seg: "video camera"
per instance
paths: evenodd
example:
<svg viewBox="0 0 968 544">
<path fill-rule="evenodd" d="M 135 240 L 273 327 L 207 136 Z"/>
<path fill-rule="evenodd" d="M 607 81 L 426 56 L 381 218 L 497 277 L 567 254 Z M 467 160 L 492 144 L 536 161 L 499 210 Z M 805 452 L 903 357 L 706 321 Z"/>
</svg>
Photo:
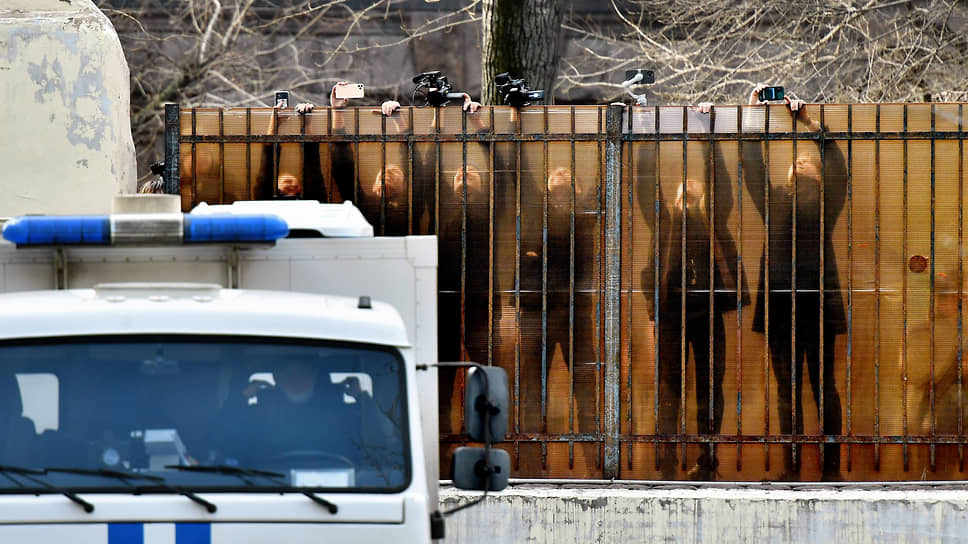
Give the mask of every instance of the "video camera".
<svg viewBox="0 0 968 544">
<path fill-rule="evenodd" d="M 464 99 L 464 93 L 457 93 L 449 92 L 453 89 L 446 76 L 442 75 L 440 71 L 429 71 L 414 76 L 412 80 L 415 85 L 411 97 L 411 103 L 415 106 L 421 107 L 429 105 L 436 107 L 445 106 L 451 99 Z M 419 103 L 423 97 L 422 103 Z"/>
<path fill-rule="evenodd" d="M 502 73 L 495 76 L 495 82 L 497 89 L 502 96 L 504 104 L 516 107 L 521 107 L 529 105 L 532 101 L 544 99 L 545 95 L 544 90 L 528 90 L 524 79 L 512 79 L 508 73 Z"/>
</svg>

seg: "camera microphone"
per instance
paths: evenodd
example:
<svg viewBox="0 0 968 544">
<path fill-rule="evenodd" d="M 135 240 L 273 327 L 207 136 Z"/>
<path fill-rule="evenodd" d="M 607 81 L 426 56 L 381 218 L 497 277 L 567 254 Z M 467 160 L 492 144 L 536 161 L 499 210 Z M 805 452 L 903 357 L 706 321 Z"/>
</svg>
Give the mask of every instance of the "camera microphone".
<svg viewBox="0 0 968 544">
<path fill-rule="evenodd" d="M 635 94 L 632 90 L 632 86 L 638 84 L 655 84 L 654 73 L 652 70 L 645 70 L 638 69 L 634 70 L 626 70 L 625 75 L 625 79 L 621 84 L 628 95 L 635 99 L 637 105 L 642 106 L 646 106 L 648 102 L 645 94 Z"/>
<path fill-rule="evenodd" d="M 635 74 L 635 76 L 630 79 L 623 81 L 622 86 L 627 89 L 634 84 L 643 79 L 643 75 L 641 71 Z"/>
</svg>

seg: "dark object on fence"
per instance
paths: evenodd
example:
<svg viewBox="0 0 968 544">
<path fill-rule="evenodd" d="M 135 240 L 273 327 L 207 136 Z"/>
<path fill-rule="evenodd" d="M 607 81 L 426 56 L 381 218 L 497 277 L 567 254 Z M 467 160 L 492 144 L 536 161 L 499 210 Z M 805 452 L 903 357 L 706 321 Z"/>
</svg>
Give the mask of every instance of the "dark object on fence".
<svg viewBox="0 0 968 544">
<path fill-rule="evenodd" d="M 758 98 L 761 102 L 783 100 L 785 95 L 784 92 L 784 87 L 780 86 L 773 86 L 769 87 L 766 87 L 759 91 Z"/>
<path fill-rule="evenodd" d="M 545 95 L 543 90 L 528 90 L 524 79 L 512 79 L 508 73 L 502 73 L 495 76 L 495 82 L 497 89 L 503 98 L 503 103 L 517 108 L 529 105 L 532 101 L 545 99 Z"/>
<path fill-rule="evenodd" d="M 463 99 L 465 93 L 456 93 L 450 92 L 453 88 L 446 76 L 442 75 L 440 71 L 429 71 L 414 76 L 412 80 L 415 86 L 411 95 L 411 103 L 415 106 L 421 107 L 429 105 L 436 107 L 444 106 L 452 99 Z"/>
</svg>

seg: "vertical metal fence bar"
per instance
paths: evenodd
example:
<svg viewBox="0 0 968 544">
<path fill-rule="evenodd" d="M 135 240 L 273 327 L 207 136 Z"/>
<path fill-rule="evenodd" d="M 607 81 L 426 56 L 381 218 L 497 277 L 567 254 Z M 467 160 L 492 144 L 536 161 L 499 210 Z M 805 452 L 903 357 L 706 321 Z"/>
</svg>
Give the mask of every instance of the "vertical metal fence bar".
<svg viewBox="0 0 968 544">
<path fill-rule="evenodd" d="M 467 311 L 466 307 L 467 291 L 467 263 L 468 249 L 467 245 L 468 237 L 468 186 L 470 182 L 467 167 L 466 112 L 462 111 L 461 116 L 462 123 L 461 154 L 461 200 L 460 259 L 459 296 L 460 318 L 459 326 L 460 344 L 462 352 L 461 356 L 470 359 L 467 344 Z M 436 115 L 437 119 L 441 119 L 441 110 L 437 108 Z"/>
<path fill-rule="evenodd" d="M 604 429 L 605 433 L 603 477 L 607 479 L 617 478 L 620 473 L 619 415 L 620 411 L 620 341 L 621 253 L 621 164 L 622 106 L 610 105 L 606 116 L 605 171 L 605 277 L 605 350 Z"/>
<path fill-rule="evenodd" d="M 440 229 L 440 208 L 441 186 L 442 159 L 441 152 L 439 123 L 436 121 L 436 115 L 433 124 L 434 164 L 434 199 L 435 205 L 433 227 L 429 230 L 433 233 L 439 235 Z"/>
<path fill-rule="evenodd" d="M 847 109 L 847 130 L 848 134 L 846 167 L 847 179 L 847 269 L 847 317 L 846 374 L 846 391 L 847 419 L 846 425 L 847 447 L 847 472 L 852 471 L 852 445 L 850 439 L 852 435 L 852 353 L 853 330 L 852 326 L 853 304 L 853 185 L 852 171 L 853 163 L 852 105 L 848 104 Z"/>
<path fill-rule="evenodd" d="M 198 163 L 197 156 L 196 140 L 197 134 L 197 117 L 196 108 L 192 108 L 191 111 L 192 141 L 191 146 L 191 169 L 191 205 L 193 208 L 198 201 L 197 178 L 197 167 Z"/>
<path fill-rule="evenodd" d="M 165 104 L 165 160 L 164 181 L 166 194 L 180 194 L 180 170 L 179 172 L 180 146 L 179 139 L 181 131 L 180 126 L 180 107 L 176 104 Z"/>
<path fill-rule="evenodd" d="M 771 356 L 769 347 L 770 329 L 770 298 L 771 262 L 769 249 L 771 241 L 771 199 L 770 148 L 763 133 L 761 140 L 753 142 L 753 145 L 758 145 L 765 148 L 763 153 L 764 189 L 764 247 L 763 254 L 764 282 L 763 289 L 764 305 L 763 368 L 765 400 L 765 406 L 770 407 L 770 360 Z M 765 444 L 765 471 L 770 472 L 770 443 L 768 440 Z M 765 425 L 765 434 L 770 435 L 770 409 L 764 409 Z M 764 106 L 764 132 L 768 129 L 770 118 L 770 108 Z"/>
<path fill-rule="evenodd" d="M 492 367 L 494 360 L 493 355 L 494 341 L 495 263 L 495 189 L 497 176 L 495 155 L 496 151 L 496 143 L 492 141 L 488 143 L 488 166 L 490 174 L 490 181 L 488 189 L 488 256 L 487 313 L 487 365 Z M 491 131 L 494 131 L 493 115 L 494 107 L 489 108 L 491 120 L 490 125 Z"/>
<path fill-rule="evenodd" d="M 407 233 L 412 235 L 421 233 L 415 232 L 414 225 L 414 196 L 415 192 L 414 187 L 414 179 L 415 181 L 414 171 L 416 167 L 414 160 L 414 154 L 415 140 L 413 134 L 407 136 L 406 145 L 406 157 L 407 173 L 406 177 L 407 189 Z M 411 131 L 413 126 L 412 121 L 412 109 L 410 109 L 411 127 Z"/>
<path fill-rule="evenodd" d="M 707 433 L 711 435 L 720 431 L 714 429 L 715 413 L 715 396 L 716 392 L 715 371 L 717 364 L 715 358 L 716 338 L 714 332 L 714 320 L 718 319 L 714 309 L 715 299 L 716 243 L 716 206 L 715 197 L 717 188 L 716 179 L 715 143 L 712 137 L 715 130 L 715 109 L 709 112 L 709 154 L 707 163 L 708 171 L 706 182 L 706 190 L 709 197 L 707 218 L 709 227 L 708 238 L 708 314 L 708 332 L 709 336 L 707 390 L 708 388 L 708 402 Z M 712 441 L 704 445 L 707 449 L 709 466 L 713 463 L 715 452 L 715 445 Z"/>
<path fill-rule="evenodd" d="M 881 274 L 880 263 L 880 140 L 874 140 L 874 242 L 874 306 L 874 362 L 874 420 L 873 424 L 874 446 L 874 464 L 876 472 L 880 470 L 880 333 L 880 304 L 881 300 L 880 283 Z M 875 107 L 875 132 L 880 133 L 880 123 L 881 107 L 878 103 Z"/>
<path fill-rule="evenodd" d="M 542 143 L 542 167 L 539 179 L 539 183 L 542 188 L 542 211 L 541 292 L 541 353 L 540 357 L 541 365 L 541 427 L 543 432 L 548 433 L 548 384 L 551 359 L 548 352 L 549 341 L 548 318 L 548 277 L 549 241 L 550 220 L 549 215 L 549 147 L 546 138 Z M 542 458 L 542 467 L 547 471 L 547 440 L 541 440 Z M 543 133 L 548 134 L 548 106 L 542 106 Z"/>
<path fill-rule="evenodd" d="M 819 367 L 819 402 L 817 403 L 819 428 L 821 437 L 821 443 L 818 447 L 819 453 L 819 468 L 823 472 L 825 457 L 826 430 L 824 424 L 825 403 L 824 384 L 826 379 L 824 365 L 825 350 L 824 345 L 825 340 L 824 313 L 825 279 L 825 255 L 826 251 L 825 236 L 826 223 L 825 216 L 826 159 L 825 154 L 826 140 L 822 134 L 826 130 L 824 105 L 820 105 L 820 113 L 821 135 L 819 143 L 819 149 L 821 164 L 821 182 L 819 186 L 819 232 L 818 236 L 819 270 L 818 276 L 819 308 L 818 328 L 819 336 L 818 346 L 819 354 L 818 361 Z M 796 127 L 796 117 L 794 117 L 794 127 Z M 795 364 L 800 364 L 795 358 Z"/>
<path fill-rule="evenodd" d="M 660 137 L 660 111 L 658 107 L 654 107 L 654 173 L 655 179 L 653 187 L 653 213 L 655 228 L 652 234 L 653 238 L 653 279 L 652 293 L 654 308 L 653 342 L 654 382 L 654 408 L 655 434 L 660 434 L 660 371 L 660 349 L 659 334 L 662 316 L 660 300 L 661 256 L 660 248 L 661 232 L 660 210 L 663 205 L 660 189 L 661 183 L 660 174 L 662 167 Z M 660 442 L 656 441 L 654 445 L 655 470 L 660 469 Z"/>
<path fill-rule="evenodd" d="M 737 311 L 735 333 L 736 331 L 736 411 L 737 415 L 736 428 L 737 437 L 742 435 L 743 379 L 742 321 L 743 295 L 743 230 L 743 202 L 742 198 L 744 183 L 743 154 L 743 118 L 741 106 L 736 106 L 737 118 L 737 165 L 735 202 L 738 215 L 738 226 L 736 237 L 738 251 L 736 257 L 736 305 Z M 742 444 L 736 443 L 736 471 L 740 472 L 742 468 Z"/>
<path fill-rule="evenodd" d="M 248 138 L 245 144 L 245 164 L 246 186 L 246 193 L 250 200 L 254 200 L 255 196 L 253 191 L 252 180 L 252 162 L 251 149 L 252 145 Z M 245 108 L 245 120 L 246 136 L 251 136 L 251 108 Z"/>
<path fill-rule="evenodd" d="M 604 334 L 605 306 L 606 302 L 603 297 L 606 279 L 605 260 L 599 251 L 596 255 L 595 269 L 596 273 L 596 286 L 594 351 L 598 361 L 604 361 Z M 596 412 L 595 427 L 599 442 L 598 469 L 603 469 L 606 465 L 607 446 L 606 442 L 607 438 L 605 431 L 605 418 L 606 394 L 602 367 L 596 372 L 595 391 L 596 405 L 600 407 Z M 598 141 L 599 194 L 598 211 L 602 212 L 599 216 L 597 242 L 601 248 L 606 248 L 603 230 L 605 225 L 602 219 L 604 212 L 604 202 L 600 199 L 604 197 L 603 184 L 607 176 L 606 171 L 606 142 Z M 608 119 L 608 108 L 598 108 L 598 127 L 606 126 Z M 615 448 L 620 448 L 620 444 L 616 444 Z M 617 461 L 615 467 L 619 467 Z"/>
<path fill-rule="evenodd" d="M 964 258 L 964 239 L 963 235 L 964 215 L 964 148 L 963 104 L 958 104 L 958 111 L 958 216 L 958 257 L 957 290 L 958 300 L 957 331 L 957 364 L 958 370 L 956 379 L 957 387 L 957 433 L 960 440 L 964 438 L 964 421 L 963 386 L 962 378 L 963 370 L 963 328 L 964 272 L 963 268 Z M 964 445 L 959 440 L 958 449 L 958 471 L 964 471 Z"/>
<path fill-rule="evenodd" d="M 253 190 L 252 181 L 252 159 L 251 150 L 252 144 L 250 138 L 247 137 L 251 135 L 251 108 L 245 108 L 245 135 L 247 136 L 244 143 L 244 156 L 245 190 L 246 198 L 254 201 L 255 197 Z"/>
<path fill-rule="evenodd" d="M 326 134 L 330 139 L 333 136 L 336 123 L 335 109 L 330 107 L 327 111 Z M 331 141 L 327 144 L 328 150 L 327 169 L 331 175 L 331 179 L 336 178 L 333 175 L 333 163 L 332 159 L 333 155 L 333 149 L 331 146 L 335 146 L 335 142 Z M 334 180 L 327 189 L 326 194 L 327 201 L 331 201 L 334 190 L 338 185 Z M 345 200 L 347 196 L 340 194 L 340 198 Z"/>
<path fill-rule="evenodd" d="M 802 367 L 797 355 L 797 299 L 798 289 L 797 261 L 798 257 L 797 250 L 798 218 L 799 177 L 796 166 L 798 141 L 793 138 L 792 145 L 792 162 L 793 166 L 791 218 L 791 246 L 790 295 L 791 301 L 790 350 L 791 410 L 791 432 L 794 438 L 791 443 L 792 469 L 799 472 L 800 466 L 799 449 L 797 420 L 803 416 L 798 412 L 799 404 L 802 400 L 798 394 L 798 387 L 803 376 L 797 376 Z M 793 127 L 796 131 L 796 116 L 793 116 Z"/>
<path fill-rule="evenodd" d="M 219 107 L 218 114 L 218 133 L 220 137 L 219 148 L 219 181 L 218 185 L 219 189 L 219 203 L 225 203 L 225 160 L 224 125 L 224 110 Z"/>
<path fill-rule="evenodd" d="M 353 155 L 353 202 L 361 202 L 360 165 L 359 136 L 360 132 L 359 115 L 359 109 L 354 107 L 353 111 L 354 126 L 353 135 L 354 141 L 352 145 Z"/>
<path fill-rule="evenodd" d="M 909 142 L 907 138 L 908 124 L 908 107 L 903 105 L 903 131 L 904 135 L 902 157 L 903 164 L 902 173 L 902 221 L 903 225 L 902 238 L 902 257 L 905 261 L 902 276 L 902 404 L 903 464 L 905 472 L 909 469 L 908 446 L 907 438 L 908 434 L 907 372 L 908 316 L 907 300 L 908 296 L 907 290 L 908 280 L 907 272 L 908 238 L 908 157 Z"/>
<path fill-rule="evenodd" d="M 314 153 L 319 154 L 319 144 L 310 144 L 305 142 L 305 141 L 299 145 L 302 152 L 300 157 L 301 171 L 305 173 L 305 166 L 306 148 L 308 147 L 313 150 Z M 300 114 L 298 117 L 300 121 L 300 135 L 305 138 L 306 130 L 307 118 L 305 114 Z M 306 193 L 306 182 L 305 175 L 303 175 L 301 181 L 301 198 L 304 198 Z"/>
<path fill-rule="evenodd" d="M 629 227 L 625 232 L 627 237 L 623 242 L 623 247 L 629 248 L 630 258 L 629 262 L 634 262 L 635 234 L 633 215 L 635 208 L 634 204 L 635 180 L 638 165 L 635 159 L 637 149 L 632 142 L 623 142 L 623 169 L 622 182 L 627 182 L 626 200 L 625 204 L 627 212 L 626 220 Z M 627 432 L 630 436 L 634 430 L 633 411 L 633 400 L 632 389 L 633 383 L 632 346 L 633 324 L 632 313 L 634 275 L 629 280 L 624 303 L 630 317 L 626 322 L 624 331 L 627 339 L 626 347 L 624 355 L 629 364 L 628 371 L 625 382 L 626 392 L 624 399 Z M 626 109 L 627 115 L 627 121 L 624 125 L 628 135 L 634 134 L 634 113 L 631 106 Z M 633 462 L 633 451 L 634 442 L 627 443 L 626 452 L 627 469 L 631 472 L 634 467 Z M 642 285 L 643 294 L 647 286 Z"/>
<path fill-rule="evenodd" d="M 935 308 L 936 240 L 935 236 L 936 224 L 936 187 L 935 164 L 936 159 L 935 138 L 935 128 L 936 112 L 935 105 L 931 104 L 930 121 L 932 136 L 930 143 L 930 250 L 929 269 L 931 275 L 929 279 L 929 315 L 930 387 L 929 394 L 930 416 L 930 429 L 931 439 L 929 447 L 929 461 L 932 472 L 936 471 L 936 445 L 934 440 L 936 435 L 936 394 L 935 355 L 936 313 Z"/>
<path fill-rule="evenodd" d="M 568 288 L 569 304 L 569 327 L 567 352 L 569 371 L 568 428 L 570 433 L 577 432 L 574 415 L 576 402 L 575 395 L 575 366 L 574 362 L 575 354 L 574 343 L 575 323 L 575 267 L 576 205 L 577 177 L 576 171 L 575 148 L 575 109 L 573 105 L 570 109 L 571 138 L 570 147 L 569 168 L 571 184 L 569 199 L 569 284 Z M 569 469 L 574 469 L 574 441 L 569 439 Z"/>
<path fill-rule="evenodd" d="M 378 232 L 386 234 L 387 214 L 387 180 L 386 147 L 387 141 L 386 136 L 387 116 L 381 114 L 381 133 L 380 146 L 381 158 L 379 174 L 379 178 L 381 181 L 380 187 L 379 210 L 379 227 Z"/>
<path fill-rule="evenodd" d="M 411 235 L 423 233 L 415 232 L 414 207 L 414 167 L 415 169 L 414 158 L 415 130 L 413 120 L 413 108 L 408 108 L 407 113 L 409 120 L 409 133 L 406 138 L 407 154 L 406 160 L 408 165 L 407 174 L 407 233 Z"/>
<path fill-rule="evenodd" d="M 521 433 L 521 419 L 522 409 L 520 400 L 521 384 L 521 343 L 522 339 L 521 306 L 521 261 L 522 239 L 522 221 L 521 146 L 521 142 L 519 138 L 515 143 L 515 174 L 516 183 L 515 206 L 515 261 L 514 284 L 515 334 L 515 381 L 514 385 L 516 414 L 515 421 L 515 433 Z M 516 110 L 512 110 L 513 129 L 517 136 L 521 131 L 521 119 Z M 520 442 L 516 439 L 514 447 L 515 470 L 520 468 Z"/>
<path fill-rule="evenodd" d="M 687 314 L 686 301 L 686 276 L 687 264 L 686 260 L 687 234 L 686 203 L 688 199 L 687 184 L 687 149 L 688 139 L 687 112 L 686 108 L 682 108 L 681 114 L 682 130 L 682 155 L 681 192 L 682 197 L 680 219 L 680 291 L 679 340 L 680 354 L 679 429 L 679 435 L 685 435 L 687 431 L 686 424 L 686 368 L 688 353 L 686 345 L 686 318 Z M 677 439 L 680 464 L 680 468 L 684 469 L 686 465 L 687 446 L 681 437 Z"/>
</svg>

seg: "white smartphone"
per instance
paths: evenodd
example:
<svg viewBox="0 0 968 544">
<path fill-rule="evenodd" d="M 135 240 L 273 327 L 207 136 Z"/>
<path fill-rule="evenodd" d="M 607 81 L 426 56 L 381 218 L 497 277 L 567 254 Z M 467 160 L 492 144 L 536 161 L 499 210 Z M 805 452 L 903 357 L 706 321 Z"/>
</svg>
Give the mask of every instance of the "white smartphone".
<svg viewBox="0 0 968 544">
<path fill-rule="evenodd" d="M 352 83 L 350 84 L 336 86 L 334 92 L 334 97 L 341 99 L 349 99 L 362 98 L 364 95 L 364 83 Z"/>
</svg>

